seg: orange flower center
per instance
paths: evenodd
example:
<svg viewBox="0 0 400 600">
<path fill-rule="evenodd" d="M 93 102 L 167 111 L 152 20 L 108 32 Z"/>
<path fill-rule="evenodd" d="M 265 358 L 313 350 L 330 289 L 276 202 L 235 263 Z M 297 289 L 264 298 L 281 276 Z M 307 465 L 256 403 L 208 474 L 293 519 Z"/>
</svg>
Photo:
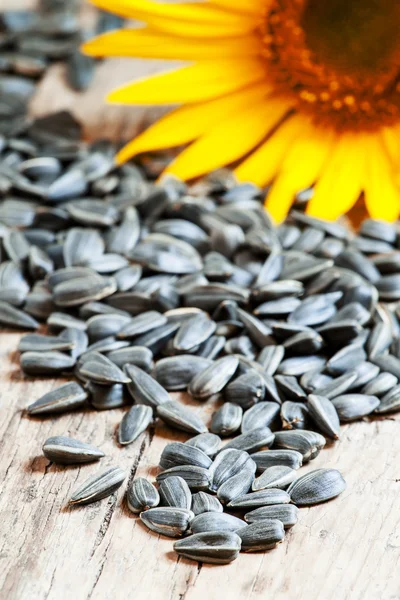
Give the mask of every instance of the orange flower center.
<svg viewBox="0 0 400 600">
<path fill-rule="evenodd" d="M 264 53 L 270 64 L 269 68 L 278 90 L 285 94 L 295 95 L 299 107 L 312 113 L 315 119 L 339 128 L 354 129 L 372 129 L 400 120 L 400 2 L 395 0 L 320 0 L 272 0 L 261 29 L 264 45 Z"/>
</svg>

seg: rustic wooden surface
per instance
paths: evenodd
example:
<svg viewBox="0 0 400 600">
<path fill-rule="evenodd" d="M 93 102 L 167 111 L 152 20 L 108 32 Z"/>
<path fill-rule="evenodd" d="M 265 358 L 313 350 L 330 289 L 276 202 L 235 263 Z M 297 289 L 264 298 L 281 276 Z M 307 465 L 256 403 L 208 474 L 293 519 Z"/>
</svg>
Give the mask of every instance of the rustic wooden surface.
<svg viewBox="0 0 400 600">
<path fill-rule="evenodd" d="M 136 600 L 251 600 L 266 598 L 277 600 L 393 600 L 400 598 L 400 434 L 399 421 L 391 418 L 357 423 L 342 428 L 341 440 L 322 452 L 318 458 L 301 471 L 326 466 L 340 468 L 349 486 L 340 498 L 324 505 L 301 510 L 299 523 L 289 532 L 281 546 L 267 553 L 242 555 L 232 565 L 220 567 L 201 565 L 179 558 L 172 552 L 172 540 L 148 532 L 126 507 L 124 496 L 128 481 L 139 475 L 154 477 L 160 453 L 167 440 L 187 438 L 159 425 L 126 448 L 119 448 L 115 441 L 115 429 L 123 414 L 123 409 L 102 412 L 82 411 L 47 419 L 29 418 L 24 414 L 24 407 L 61 382 L 53 379 L 31 380 L 20 375 L 16 350 L 20 334 L 0 331 L 0 598 L 10 600 L 108 600 L 132 598 Z M 88 136 L 104 135 L 129 137 L 152 118 L 146 110 L 106 106 L 101 101 L 107 91 L 149 68 L 147 64 L 131 61 L 107 61 L 99 67 L 93 86 L 84 95 L 71 92 L 64 83 L 62 67 L 56 65 L 49 71 L 32 103 L 32 113 L 38 115 L 57 109 L 68 108 L 85 121 Z M 99 446 L 107 455 L 100 463 L 78 467 L 58 467 L 50 464 L 41 454 L 41 445 L 50 435 L 71 435 Z M 85 507 L 70 509 L 66 505 L 71 492 L 91 474 L 109 464 L 121 465 L 128 473 L 126 482 L 115 496 Z M 23 5 L 26 0 L 2 0 L 0 7 Z M 161 65 L 154 61 L 150 67 L 156 71 Z"/>
<path fill-rule="evenodd" d="M 115 430 L 125 409 L 101 412 L 81 411 L 52 418 L 27 418 L 24 407 L 61 382 L 53 379 L 33 380 L 20 375 L 16 350 L 19 334 L 6 332 L 0 334 L 1 402 L 0 419 L 0 520 L 1 525 L 0 574 L 0 597 L 9 600 L 100 600 L 133 598 L 139 600 L 254 600 L 268 597 L 277 600 L 394 600 L 400 597 L 399 565 L 400 560 L 400 447 L 399 420 L 389 419 L 362 422 L 343 427 L 340 441 L 324 450 L 305 470 L 326 466 L 341 469 L 347 482 L 347 490 L 336 500 L 316 507 L 301 509 L 299 523 L 288 532 L 283 543 L 268 553 L 241 555 L 229 566 L 200 565 L 177 557 L 172 550 L 173 540 L 150 533 L 126 507 L 124 495 L 128 482 L 135 476 L 155 477 L 160 451 L 168 440 L 184 440 L 187 436 L 176 434 L 160 425 L 129 446 L 120 449 L 115 440 Z M 107 456 L 99 463 L 77 467 L 62 467 L 51 464 L 42 456 L 41 447 L 46 438 L 55 435 L 71 435 L 99 446 Z M 107 465 L 121 465 L 128 473 L 126 482 L 115 496 L 85 507 L 67 508 L 67 501 L 73 490 L 90 475 Z"/>
</svg>

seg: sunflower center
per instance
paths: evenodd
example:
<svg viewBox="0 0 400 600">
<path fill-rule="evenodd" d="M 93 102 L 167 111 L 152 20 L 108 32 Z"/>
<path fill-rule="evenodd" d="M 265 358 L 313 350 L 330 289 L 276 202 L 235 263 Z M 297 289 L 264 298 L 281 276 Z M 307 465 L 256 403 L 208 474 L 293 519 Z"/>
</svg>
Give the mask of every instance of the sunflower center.
<svg viewBox="0 0 400 600">
<path fill-rule="evenodd" d="M 294 95 L 303 108 L 311 112 L 316 120 L 326 121 L 338 128 L 372 129 L 400 119 L 400 2 L 396 0 L 314 0 L 272 0 L 262 28 L 265 52 L 276 85 L 280 91 Z"/>
</svg>

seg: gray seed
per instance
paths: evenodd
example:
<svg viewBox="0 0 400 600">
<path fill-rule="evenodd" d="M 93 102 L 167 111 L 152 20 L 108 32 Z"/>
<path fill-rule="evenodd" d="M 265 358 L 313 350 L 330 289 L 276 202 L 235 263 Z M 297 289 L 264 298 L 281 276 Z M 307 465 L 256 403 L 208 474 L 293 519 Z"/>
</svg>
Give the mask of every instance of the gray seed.
<svg viewBox="0 0 400 600">
<path fill-rule="evenodd" d="M 267 346 L 263 348 L 257 358 L 257 362 L 261 364 L 267 375 L 274 375 L 279 365 L 283 359 L 285 352 L 285 348 L 281 344 L 276 346 Z"/>
<path fill-rule="evenodd" d="M 339 416 L 333 403 L 326 397 L 311 394 L 308 398 L 308 406 L 310 417 L 321 431 L 330 438 L 335 439 L 339 438 L 340 425 Z"/>
<path fill-rule="evenodd" d="M 173 507 L 159 507 L 148 509 L 140 514 L 140 519 L 148 528 L 157 533 L 169 537 L 180 537 L 187 531 L 194 516 L 192 512 L 186 509 Z"/>
<path fill-rule="evenodd" d="M 318 455 L 320 450 L 324 447 L 326 442 L 324 437 L 321 434 L 307 430 L 290 430 L 277 432 L 276 431 L 274 443 L 275 447 L 281 449 L 288 449 L 295 450 L 301 453 L 303 457 L 303 463 L 313 459 Z"/>
<path fill-rule="evenodd" d="M 108 359 L 108 364 L 104 362 L 101 363 L 96 360 L 89 360 L 85 362 L 80 369 L 81 374 L 92 382 L 103 385 L 110 385 L 116 383 L 130 383 L 130 378 L 125 375 L 123 371 L 110 361 Z"/>
<path fill-rule="evenodd" d="M 264 551 L 275 547 L 279 543 L 283 541 L 285 534 L 283 525 L 281 521 L 276 519 L 267 519 L 255 522 L 236 532 L 240 537 L 242 541 L 241 551 L 248 552 Z"/>
<path fill-rule="evenodd" d="M 325 365 L 325 360 L 322 356 L 310 355 L 308 356 L 297 357 L 285 359 L 280 365 L 278 369 L 278 372 L 284 375 L 301 376 L 306 372 L 312 370 L 318 369 L 322 369 Z"/>
<path fill-rule="evenodd" d="M 378 414 L 383 414 L 392 413 L 396 412 L 400 410 L 400 386 L 396 385 L 381 399 L 380 404 L 376 407 L 374 412 Z"/>
<path fill-rule="evenodd" d="M 247 452 L 246 452 L 232 448 L 228 449 L 224 449 L 219 452 L 209 470 L 210 486 L 211 491 L 217 492 L 223 483 L 241 471 L 246 463 L 251 460 Z"/>
<path fill-rule="evenodd" d="M 161 482 L 159 490 L 161 500 L 163 505 L 173 507 L 189 510 L 191 509 L 192 499 L 192 495 L 188 486 L 185 480 L 178 476 L 171 476 Z"/>
<path fill-rule="evenodd" d="M 382 371 L 389 372 L 400 380 L 400 360 L 394 356 L 390 354 L 387 354 L 379 356 L 371 357 L 371 362 L 379 367 Z"/>
<path fill-rule="evenodd" d="M 369 382 L 362 388 L 361 393 L 364 394 L 380 397 L 387 393 L 395 387 L 396 387 L 398 383 L 398 379 L 393 375 L 386 372 L 381 372 L 377 377 L 373 379 Z"/>
<path fill-rule="evenodd" d="M 190 489 L 203 491 L 208 489 L 210 481 L 209 471 L 201 467 L 190 465 L 182 465 L 180 466 L 170 468 L 157 475 L 156 479 L 159 483 L 172 476 L 178 476 L 185 480 Z"/>
<path fill-rule="evenodd" d="M 186 538 L 174 543 L 174 549 L 176 553 L 186 558 L 204 563 L 219 564 L 228 564 L 237 558 L 241 547 L 241 538 L 234 532 L 209 532 L 192 535 Z"/>
<path fill-rule="evenodd" d="M 159 464 L 162 469 L 168 469 L 172 467 L 183 465 L 192 465 L 201 467 L 208 469 L 212 462 L 211 458 L 200 449 L 182 442 L 171 442 L 164 447 L 161 455 Z"/>
<path fill-rule="evenodd" d="M 159 493 L 153 484 L 144 478 L 140 477 L 141 478 L 134 479 L 127 491 L 127 504 L 129 509 L 134 513 L 141 513 L 141 512 L 157 506 L 160 501 Z"/>
<path fill-rule="evenodd" d="M 280 413 L 282 424 L 283 429 L 306 429 L 309 423 L 310 419 L 309 410 L 308 405 L 302 402 L 285 401 L 282 405 Z"/>
<path fill-rule="evenodd" d="M 261 317 L 279 316 L 283 316 L 288 315 L 301 305 L 301 301 L 297 298 L 293 297 L 281 297 L 281 299 L 264 302 L 257 307 L 254 311 L 254 314 Z"/>
<path fill-rule="evenodd" d="M 24 373 L 31 375 L 50 375 L 60 373 L 73 367 L 75 363 L 75 359 L 61 352 L 52 351 L 48 352 L 31 352 L 26 352 L 21 355 L 20 365 Z"/>
<path fill-rule="evenodd" d="M 171 400 L 157 405 L 157 413 L 161 420 L 171 427 L 191 433 L 207 433 L 207 427 L 194 411 L 178 402 L 173 400 Z"/>
<path fill-rule="evenodd" d="M 354 369 L 357 375 L 357 377 L 353 384 L 348 389 L 351 390 L 359 388 L 378 376 L 379 372 L 379 367 L 367 361 L 359 363 Z"/>
<path fill-rule="evenodd" d="M 261 375 L 253 369 L 251 369 L 246 373 L 238 377 L 227 386 L 224 391 L 224 396 L 226 401 L 237 404 L 245 410 L 255 405 L 258 401 L 263 399 L 265 395 L 265 382 Z"/>
<path fill-rule="evenodd" d="M 74 347 L 74 343 L 70 341 L 54 337 L 36 334 L 27 334 L 21 338 L 17 349 L 21 352 L 35 351 L 37 352 L 56 351 L 63 351 L 72 350 Z"/>
<path fill-rule="evenodd" d="M 153 416 L 153 410 L 151 407 L 143 405 L 138 405 L 132 407 L 124 416 L 120 424 L 118 432 L 118 440 L 121 445 L 126 445 L 131 443 L 137 439 L 139 435 L 145 431 L 152 420 Z"/>
<path fill-rule="evenodd" d="M 35 330 L 39 327 L 39 323 L 32 317 L 28 314 L 3 301 L 0 301 L 0 323 L 5 326 L 18 328 L 25 329 Z"/>
<path fill-rule="evenodd" d="M 89 229 L 79 228 L 71 228 L 67 233 L 63 249 L 64 262 L 66 267 L 75 266 L 86 266 L 87 262 L 102 255 L 104 251 L 104 242 L 98 231 Z"/>
<path fill-rule="evenodd" d="M 211 365 L 211 360 L 193 355 L 186 354 L 182 355 L 169 357 L 157 361 L 154 371 L 154 377 L 164 388 L 170 391 L 182 390 L 186 388 L 194 377 Z"/>
<path fill-rule="evenodd" d="M 203 357 L 212 360 L 216 358 L 220 353 L 223 349 L 226 341 L 225 337 L 220 335 L 210 336 L 210 338 L 202 344 L 200 346 L 196 353 L 199 357 Z"/>
<path fill-rule="evenodd" d="M 320 351 L 324 344 L 322 337 L 314 331 L 305 331 L 297 334 L 291 337 L 285 341 L 283 345 L 285 349 L 288 353 L 301 354 L 307 354 Z"/>
<path fill-rule="evenodd" d="M 280 411 L 280 407 L 276 402 L 260 402 L 249 409 L 244 413 L 241 425 L 242 434 L 258 428 L 270 427 L 270 426 L 276 418 Z"/>
<path fill-rule="evenodd" d="M 307 396 L 295 377 L 287 375 L 276 375 L 275 380 L 281 393 L 283 397 L 292 400 L 299 401 L 306 400 Z"/>
<path fill-rule="evenodd" d="M 167 317 L 156 311 L 147 311 L 133 318 L 118 332 L 117 337 L 121 339 L 128 339 L 148 332 L 164 325 L 167 323 Z"/>
<path fill-rule="evenodd" d="M 304 506 L 318 504 L 329 500 L 336 497 L 343 492 L 346 487 L 345 481 L 339 471 L 335 469 L 324 469 L 315 470 L 307 473 L 292 483 L 288 490 L 292 501 L 298 506 Z"/>
<path fill-rule="evenodd" d="M 129 392 L 136 403 L 140 404 L 144 404 L 155 408 L 165 403 L 170 403 L 170 397 L 167 391 L 156 381 L 152 377 L 136 366 L 132 364 L 126 364 L 124 369 L 130 381 L 127 386 Z"/>
<path fill-rule="evenodd" d="M 285 504 L 290 502 L 290 495 L 282 489 L 268 488 L 270 489 L 261 490 L 242 495 L 228 503 L 228 507 L 233 508 L 241 508 L 239 509 L 253 508 L 263 506 L 279 504 Z"/>
<path fill-rule="evenodd" d="M 96 274 L 84 278 L 72 279 L 56 285 L 53 291 L 53 299 L 57 306 L 68 307 L 78 306 L 90 301 L 99 300 L 112 294 L 116 291 L 116 283 L 114 279 L 110 277 L 105 277 Z"/>
<path fill-rule="evenodd" d="M 191 510 L 196 516 L 205 513 L 210 512 L 223 513 L 223 507 L 220 501 L 216 497 L 201 491 L 194 494 L 192 496 Z"/>
<path fill-rule="evenodd" d="M 118 291 L 123 292 L 131 290 L 139 281 L 141 277 L 142 273 L 142 268 L 138 265 L 130 265 L 120 269 L 114 273 L 114 277 L 116 281 Z"/>
<path fill-rule="evenodd" d="M 206 454 L 212 458 L 218 451 L 220 447 L 221 443 L 220 437 L 212 433 L 203 433 L 193 437 L 186 441 L 185 444 L 198 448 Z"/>
<path fill-rule="evenodd" d="M 347 394 L 336 397 L 332 401 L 338 414 L 340 421 L 350 421 L 359 419 L 371 413 L 379 406 L 380 402 L 376 396 L 370 396 L 363 394 Z"/>
<path fill-rule="evenodd" d="M 247 493 L 250 489 L 255 477 L 256 465 L 254 461 L 251 459 L 246 461 L 241 469 L 234 475 L 228 478 L 223 484 L 218 487 L 217 496 L 222 503 L 227 504 L 232 500 L 242 495 Z"/>
<path fill-rule="evenodd" d="M 52 312 L 49 316 L 47 320 L 47 324 L 50 330 L 54 331 L 58 331 L 65 328 L 73 328 L 78 329 L 84 331 L 86 330 L 86 323 L 83 321 L 65 313 L 57 312 Z"/>
<path fill-rule="evenodd" d="M 86 391 L 78 384 L 74 382 L 63 384 L 63 385 L 45 394 L 33 403 L 28 406 L 27 411 L 29 415 L 35 415 L 65 412 L 81 407 L 85 404 L 87 397 Z"/>
<path fill-rule="evenodd" d="M 130 346 L 132 347 L 123 348 L 109 352 L 106 357 L 120 368 L 122 368 L 127 364 L 131 364 L 147 372 L 151 371 L 153 364 L 153 354 L 148 348 L 140 346 Z"/>
<path fill-rule="evenodd" d="M 210 429 L 212 432 L 221 436 L 228 436 L 237 431 L 240 427 L 242 419 L 243 410 L 239 405 L 228 402 L 225 402 L 222 407 L 213 414 Z"/>
<path fill-rule="evenodd" d="M 297 477 L 296 470 L 286 466 L 277 466 L 268 467 L 258 478 L 253 481 L 252 487 L 252 491 L 257 491 L 270 488 L 275 488 L 284 489 L 290 485 Z"/>
<path fill-rule="evenodd" d="M 301 376 L 300 380 L 300 384 L 303 389 L 310 393 L 315 391 L 322 387 L 325 387 L 333 381 L 332 377 L 323 373 L 319 370 L 313 370 Z"/>
<path fill-rule="evenodd" d="M 59 464 L 76 464 L 92 462 L 105 456 L 103 452 L 97 448 L 89 444 L 69 437 L 59 436 L 47 438 L 42 448 L 45 456 L 52 462 Z"/>
<path fill-rule="evenodd" d="M 124 388 L 123 384 L 103 385 L 96 384 L 92 382 L 86 383 L 86 388 L 90 395 L 90 402 L 93 407 L 98 410 L 107 410 L 120 407 L 125 405 L 127 400 L 124 392 Z"/>
<path fill-rule="evenodd" d="M 354 371 L 349 371 L 338 377 L 334 379 L 327 384 L 312 390 L 317 392 L 319 396 L 322 396 L 326 398 L 331 399 L 344 393 L 355 383 L 358 377 L 357 371 L 353 370 Z"/>
<path fill-rule="evenodd" d="M 271 329 L 265 325 L 261 320 L 242 309 L 238 307 L 237 310 L 238 317 L 242 322 L 252 341 L 256 344 L 261 348 L 268 344 L 271 340 L 270 333 L 271 335 Z"/>
<path fill-rule="evenodd" d="M 367 341 L 366 348 L 368 353 L 369 359 L 379 355 L 383 354 L 386 349 L 390 346 L 393 340 L 391 324 L 386 322 L 380 322 L 375 325 L 372 330 Z"/>
<path fill-rule="evenodd" d="M 257 465 L 257 471 L 263 472 L 266 469 L 272 466 L 287 466 L 293 469 L 297 469 L 301 467 L 303 463 L 303 456 L 300 452 L 293 450 L 287 450 L 266 450 L 257 452 L 252 454 L 251 457 Z"/>
<path fill-rule="evenodd" d="M 109 496 L 115 492 L 122 484 L 126 476 L 126 473 L 118 467 L 110 467 L 105 470 L 95 474 L 89 478 L 74 492 L 69 501 L 69 503 L 75 505 L 86 504 L 94 502 Z"/>
<path fill-rule="evenodd" d="M 194 377 L 189 386 L 189 391 L 192 396 L 199 400 L 205 400 L 211 396 L 221 391 L 228 383 L 234 374 L 238 366 L 238 359 L 234 356 L 228 356 L 214 362 L 212 365 Z"/>
<path fill-rule="evenodd" d="M 248 452 L 253 452 L 272 445 L 274 441 L 274 435 L 268 427 L 259 427 L 259 428 L 248 431 L 237 436 L 237 437 L 225 444 L 224 449 L 231 448 Z"/>
<path fill-rule="evenodd" d="M 130 317 L 118 314 L 108 314 L 106 315 L 97 315 L 88 319 L 87 324 L 87 332 L 91 342 L 94 342 L 117 334 L 124 326 L 124 325 L 130 321 Z"/>
<path fill-rule="evenodd" d="M 166 325 L 156 328 L 135 338 L 135 345 L 139 345 L 148 347 L 153 353 L 154 356 L 162 350 L 163 350 L 169 340 L 173 338 L 180 324 L 174 323 L 167 323 Z"/>
<path fill-rule="evenodd" d="M 246 525 L 243 520 L 227 513 L 217 512 L 207 512 L 195 516 L 191 523 L 191 530 L 194 534 L 206 532 L 216 532 L 227 531 L 234 532 L 247 526 Z"/>
<path fill-rule="evenodd" d="M 277 519 L 281 521 L 285 529 L 289 529 L 297 523 L 299 509 L 293 504 L 283 504 L 279 505 L 274 505 L 257 508 L 245 514 L 244 517 L 245 521 L 250 524 L 266 520 L 267 519 Z"/>
<path fill-rule="evenodd" d="M 336 353 L 327 363 L 327 368 L 328 372 L 334 375 L 340 375 L 345 372 L 356 368 L 359 363 L 365 361 L 367 357 L 364 350 L 354 345 L 350 345 L 343 348 Z"/>
<path fill-rule="evenodd" d="M 73 344 L 73 347 L 70 352 L 72 357 L 76 360 L 78 358 L 87 350 L 88 344 L 88 338 L 87 334 L 83 331 L 79 329 L 73 328 L 67 328 L 62 330 L 58 337 L 59 340 L 63 340 L 67 343 Z"/>
</svg>

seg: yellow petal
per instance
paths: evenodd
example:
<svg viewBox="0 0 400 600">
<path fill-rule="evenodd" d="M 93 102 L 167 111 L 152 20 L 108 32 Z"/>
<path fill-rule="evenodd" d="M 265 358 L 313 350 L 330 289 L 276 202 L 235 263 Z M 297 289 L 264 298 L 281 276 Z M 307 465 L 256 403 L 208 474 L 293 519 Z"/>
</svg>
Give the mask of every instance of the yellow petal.
<svg viewBox="0 0 400 600">
<path fill-rule="evenodd" d="M 140 58 L 150 58 L 191 60 L 229 58 L 243 58 L 260 55 L 262 45 L 260 39 L 255 36 L 240 36 L 224 38 L 219 38 L 214 40 L 198 38 L 194 39 L 190 37 L 177 37 L 155 31 L 149 28 L 140 29 L 123 29 L 103 34 L 83 44 L 82 51 L 89 55 L 98 57 L 103 56 L 122 56 Z"/>
<path fill-rule="evenodd" d="M 151 150 L 173 147 L 187 143 L 197 138 L 208 131 L 224 118 L 243 110 L 266 97 L 268 90 L 267 86 L 262 83 L 220 98 L 199 104 L 185 106 L 173 111 L 155 123 L 121 150 L 117 158 L 118 162 L 122 163 L 139 153 Z"/>
<path fill-rule="evenodd" d="M 265 65 L 261 60 L 253 59 L 236 59 L 232 60 L 205 61 L 186 67 L 140 79 L 112 92 L 107 99 L 112 102 L 134 104 L 157 104 L 196 103 L 216 98 L 265 79 Z"/>
<path fill-rule="evenodd" d="M 389 156 L 392 163 L 395 167 L 400 168 L 400 127 L 398 124 L 397 126 L 387 127 L 382 128 L 381 132 L 381 136 L 383 141 L 384 146 Z"/>
<path fill-rule="evenodd" d="M 268 194 L 266 201 L 266 206 L 271 215 L 277 222 L 281 222 L 287 215 L 296 193 L 303 189 L 310 187 L 317 179 L 333 146 L 334 136 L 332 131 L 316 129 L 310 122 L 302 131 L 300 135 L 295 139 L 283 161 L 281 170 L 271 189 Z"/>
<path fill-rule="evenodd" d="M 304 125 L 305 121 L 304 117 L 300 115 L 294 115 L 285 121 L 272 136 L 244 161 L 236 168 L 234 172 L 238 180 L 242 182 L 252 182 L 261 187 L 265 186 L 268 183 L 274 178 L 281 164 L 287 149 L 298 134 Z"/>
<path fill-rule="evenodd" d="M 362 191 L 365 175 L 365 152 L 363 136 L 357 134 L 349 133 L 340 135 L 333 149 L 325 169 L 314 190 L 314 194 L 308 204 L 307 209 L 308 214 L 329 220 L 334 220 L 349 211 L 358 199 Z"/>
<path fill-rule="evenodd" d="M 284 102 L 280 99 L 267 99 L 224 120 L 220 124 L 215 126 L 207 133 L 178 156 L 165 171 L 185 180 L 193 178 L 212 170 L 228 164 L 240 158 L 247 153 L 259 143 L 276 123 L 280 120 L 291 107 L 289 101 Z"/>
<path fill-rule="evenodd" d="M 240 0 L 240 2 L 233 2 L 230 0 L 213 0 L 211 4 L 221 7 L 230 11 L 232 11 L 249 14 L 261 16 L 264 14 L 268 6 L 272 4 L 272 0 Z"/>
<path fill-rule="evenodd" d="M 394 175 L 391 164 L 381 140 L 377 137 L 371 135 L 366 147 L 366 164 L 365 203 L 369 213 L 372 218 L 394 221 L 398 218 L 400 210 L 400 191 L 395 182 Z"/>
<path fill-rule="evenodd" d="M 139 20 L 147 22 L 158 29 L 178 35 L 202 37 L 213 37 L 217 35 L 237 35 L 252 31 L 257 27 L 257 17 L 227 11 L 207 3 L 168 3 L 154 2 L 147 0 L 102 0 L 90 0 L 93 4 L 102 9 L 109 10 L 125 18 Z"/>
</svg>

